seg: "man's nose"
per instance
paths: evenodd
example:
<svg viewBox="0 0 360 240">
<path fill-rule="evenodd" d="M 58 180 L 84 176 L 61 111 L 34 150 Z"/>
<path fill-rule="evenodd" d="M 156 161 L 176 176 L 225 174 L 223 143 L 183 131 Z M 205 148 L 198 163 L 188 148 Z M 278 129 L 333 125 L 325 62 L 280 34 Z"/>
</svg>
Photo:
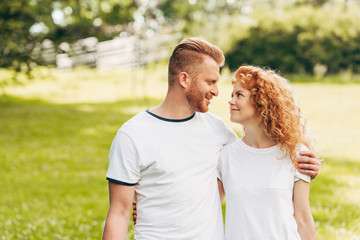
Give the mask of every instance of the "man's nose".
<svg viewBox="0 0 360 240">
<path fill-rule="evenodd" d="M 212 89 L 211 92 L 214 96 L 218 96 L 219 92 L 218 87 L 216 84 Z"/>
</svg>

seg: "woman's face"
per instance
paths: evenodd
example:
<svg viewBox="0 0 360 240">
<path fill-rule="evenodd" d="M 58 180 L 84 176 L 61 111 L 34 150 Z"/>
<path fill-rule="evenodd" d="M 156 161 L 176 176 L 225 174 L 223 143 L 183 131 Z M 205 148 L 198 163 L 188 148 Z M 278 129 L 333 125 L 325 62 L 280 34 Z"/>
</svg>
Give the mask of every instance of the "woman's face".
<svg viewBox="0 0 360 240">
<path fill-rule="evenodd" d="M 239 82 L 236 82 L 233 86 L 233 92 L 232 90 L 231 100 L 229 101 L 230 109 L 230 121 L 244 125 L 245 125 L 253 123 L 259 124 L 260 120 L 260 116 L 255 107 L 250 98 L 250 92 L 242 87 Z"/>
</svg>

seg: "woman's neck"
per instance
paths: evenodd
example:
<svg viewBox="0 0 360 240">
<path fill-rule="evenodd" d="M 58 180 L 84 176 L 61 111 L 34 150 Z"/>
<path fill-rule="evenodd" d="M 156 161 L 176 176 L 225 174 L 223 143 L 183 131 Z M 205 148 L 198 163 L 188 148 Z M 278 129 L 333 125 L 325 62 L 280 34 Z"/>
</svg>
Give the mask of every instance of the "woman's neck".
<svg viewBox="0 0 360 240">
<path fill-rule="evenodd" d="M 245 126 L 245 135 L 242 139 L 244 143 L 254 148 L 260 148 L 258 149 L 264 148 L 268 148 L 273 146 L 276 145 L 276 142 L 268 136 L 265 133 L 264 129 L 259 126 Z"/>
</svg>

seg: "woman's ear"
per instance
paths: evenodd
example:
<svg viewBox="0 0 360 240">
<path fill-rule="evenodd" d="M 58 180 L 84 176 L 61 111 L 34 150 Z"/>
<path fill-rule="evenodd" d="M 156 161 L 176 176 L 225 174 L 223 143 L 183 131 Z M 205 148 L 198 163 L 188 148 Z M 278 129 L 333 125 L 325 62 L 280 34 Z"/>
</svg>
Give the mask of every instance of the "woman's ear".
<svg viewBox="0 0 360 240">
<path fill-rule="evenodd" d="M 179 75 L 178 79 L 180 84 L 183 88 L 186 88 L 190 86 L 191 82 L 189 74 L 185 72 L 181 72 Z"/>
</svg>

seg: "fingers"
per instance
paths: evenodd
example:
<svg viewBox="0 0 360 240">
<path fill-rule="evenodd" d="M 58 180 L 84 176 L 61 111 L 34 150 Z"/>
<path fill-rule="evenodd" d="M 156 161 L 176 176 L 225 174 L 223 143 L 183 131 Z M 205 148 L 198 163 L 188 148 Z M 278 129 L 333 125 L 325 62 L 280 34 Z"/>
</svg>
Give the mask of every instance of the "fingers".
<svg viewBox="0 0 360 240">
<path fill-rule="evenodd" d="M 319 171 L 319 162 L 316 158 L 316 160 L 308 158 L 306 159 L 302 158 L 298 158 L 298 162 L 299 172 L 304 174 L 311 175 L 309 176 L 313 179 L 318 175 Z"/>
<path fill-rule="evenodd" d="M 297 158 L 298 168 L 299 166 L 299 172 L 304 174 L 311 175 L 309 176 L 313 179 L 318 175 L 320 166 L 320 162 L 317 155 L 314 153 L 310 151 L 302 151 L 300 152 L 301 156 Z"/>
<path fill-rule="evenodd" d="M 309 164 L 316 165 L 318 166 L 320 163 L 320 162 L 316 155 L 315 156 L 317 157 L 301 156 L 297 158 L 297 162 L 300 164 L 301 163 L 305 163 Z"/>
<path fill-rule="evenodd" d="M 318 159 L 318 157 L 314 152 L 310 151 L 300 151 L 300 155 L 306 157 L 308 157 Z"/>
<path fill-rule="evenodd" d="M 318 159 L 310 158 L 301 157 L 297 158 L 297 163 L 298 163 L 300 168 L 308 169 L 312 169 L 314 170 L 319 168 L 320 163 Z"/>
<path fill-rule="evenodd" d="M 133 213 L 132 213 L 134 225 L 136 225 L 137 213 L 136 206 L 136 202 L 131 203 L 133 204 Z"/>
<path fill-rule="evenodd" d="M 310 176 L 312 180 L 313 179 L 317 177 L 316 176 L 318 175 L 318 172 L 317 171 L 309 170 L 299 169 L 299 172 Z"/>
</svg>

